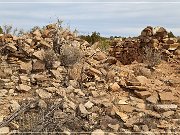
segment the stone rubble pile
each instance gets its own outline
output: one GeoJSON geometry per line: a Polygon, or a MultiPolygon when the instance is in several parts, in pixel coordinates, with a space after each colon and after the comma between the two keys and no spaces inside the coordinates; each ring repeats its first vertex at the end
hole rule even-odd
{"type": "MultiPolygon", "coordinates": [[[[103,52],[99,49],[94,49],[85,41],[75,36],[75,34],[54,24],[50,24],[43,29],[37,29],[20,37],[16,37],[12,35],[2,35],[0,38],[1,55],[0,72],[0,108],[3,108],[0,112],[0,133],[7,133],[15,131],[26,132],[24,131],[37,132],[35,131],[62,132],[69,135],[72,132],[90,132],[94,135],[107,132],[110,134],[115,134],[118,132],[128,133],[135,132],[139,132],[143,133],[148,132],[152,134],[169,132],[170,135],[173,132],[180,132],[179,123],[180,111],[179,106],[180,100],[180,80],[178,74],[167,75],[157,68],[154,72],[147,68],[144,63],[132,62],[135,61],[141,62],[142,58],[140,52],[142,43],[147,43],[151,45],[151,40],[158,39],[158,46],[164,47],[164,43],[169,43],[169,46],[177,43],[165,38],[167,34],[165,30],[161,28],[157,30],[148,27],[143,30],[139,39],[127,39],[124,41],[115,42],[110,54],[103,52]],[[12,113],[19,109],[25,99],[28,100],[38,100],[37,104],[32,105],[26,113],[30,117],[31,115],[31,121],[26,117],[21,116],[25,123],[30,123],[30,126],[23,126],[18,119],[11,122],[5,126],[1,127],[1,123],[7,115],[12,113]],[[37,110],[44,110],[43,112],[52,114],[48,117],[44,116],[37,110]],[[51,120],[55,121],[48,123],[48,126],[44,130],[43,123],[51,120]],[[63,48],[69,49],[67,54],[63,56],[63,48]],[[51,111],[47,109],[52,109],[54,105],[59,106],[51,111]],[[45,119],[36,120],[35,117],[39,118],[43,117],[45,119]],[[121,65],[123,64],[131,64],[129,65],[121,65]],[[38,124],[42,122],[42,126],[38,124]]],[[[174,51],[179,49],[172,50],[168,47],[169,51],[174,51]]]]}

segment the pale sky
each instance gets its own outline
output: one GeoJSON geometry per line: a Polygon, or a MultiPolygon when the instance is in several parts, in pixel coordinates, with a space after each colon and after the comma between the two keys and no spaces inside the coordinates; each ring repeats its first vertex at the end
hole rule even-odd
{"type": "Polygon", "coordinates": [[[168,31],[172,31],[176,35],[180,35],[180,0],[116,0],[51,0],[53,1],[47,0],[0,0],[0,24],[1,26],[5,24],[13,25],[13,27],[22,28],[28,30],[34,26],[39,26],[41,27],[49,23],[55,22],[58,18],[64,21],[64,26],[70,26],[71,30],[77,29],[80,34],[90,34],[94,31],[100,32],[104,36],[138,36],[143,28],[147,26],[161,26],[166,27],[168,31]],[[62,3],[56,3],[58,2],[64,2],[62,3]]]}

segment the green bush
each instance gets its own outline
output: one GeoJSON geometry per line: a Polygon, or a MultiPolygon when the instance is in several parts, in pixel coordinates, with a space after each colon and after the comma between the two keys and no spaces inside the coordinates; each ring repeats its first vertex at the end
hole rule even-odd
{"type": "Polygon", "coordinates": [[[175,38],[174,34],[170,31],[168,34],[168,37],[171,38],[175,38]]]}
{"type": "Polygon", "coordinates": [[[93,44],[95,43],[106,39],[105,37],[101,37],[99,32],[95,32],[97,31],[94,32],[93,31],[91,35],[84,36],[86,35],[81,35],[80,38],[86,40],[88,43],[93,44]]]}
{"type": "Polygon", "coordinates": [[[0,27],[0,34],[4,33],[3,32],[3,30],[1,26],[0,27]]]}

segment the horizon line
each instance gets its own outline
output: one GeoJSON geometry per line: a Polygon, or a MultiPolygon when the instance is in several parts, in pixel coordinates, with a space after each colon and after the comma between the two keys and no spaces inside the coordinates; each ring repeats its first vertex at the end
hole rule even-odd
{"type": "Polygon", "coordinates": [[[62,2],[57,2],[53,1],[49,2],[44,1],[43,3],[43,1],[35,2],[29,2],[31,1],[27,2],[19,1],[15,2],[11,2],[5,1],[7,2],[0,2],[2,4],[155,4],[153,3],[158,4],[158,3],[161,4],[159,3],[164,4],[178,4],[176,3],[180,4],[180,1],[178,2],[173,1],[169,2],[161,1],[163,2],[158,1],[150,2],[137,2],[139,1],[135,2],[124,2],[126,1],[122,2],[95,2],[91,1],[87,2],[79,2],[81,1],[73,2],[64,2],[66,1],[62,2]]]}

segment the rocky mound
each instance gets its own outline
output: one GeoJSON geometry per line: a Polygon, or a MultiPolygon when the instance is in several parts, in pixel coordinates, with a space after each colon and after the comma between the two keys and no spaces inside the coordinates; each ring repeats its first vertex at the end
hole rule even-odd
{"type": "Polygon", "coordinates": [[[0,68],[0,133],[28,132],[35,133],[42,133],[49,132],[49,134],[61,133],[68,134],[75,132],[98,134],[108,132],[108,134],[128,133],[135,132],[143,134],[147,132],[152,134],[169,132],[169,134],[176,132],[180,132],[179,123],[180,111],[179,106],[180,100],[180,78],[179,80],[180,66],[176,63],[169,63],[165,61],[152,70],[146,63],[138,63],[134,61],[143,62],[144,46],[150,46],[155,50],[165,49],[166,54],[178,57],[177,50],[179,49],[175,39],[167,38],[167,33],[165,29],[148,27],[144,29],[138,39],[129,39],[113,42],[110,53],[102,52],[99,48],[95,49],[85,41],[79,38],[73,33],[66,29],[64,29],[56,24],[51,24],[42,29],[37,29],[31,32],[18,37],[11,35],[0,35],[0,42],[1,59],[0,68]],[[155,40],[156,46],[151,42],[155,40]],[[176,44],[177,46],[171,49],[176,44]]]}

